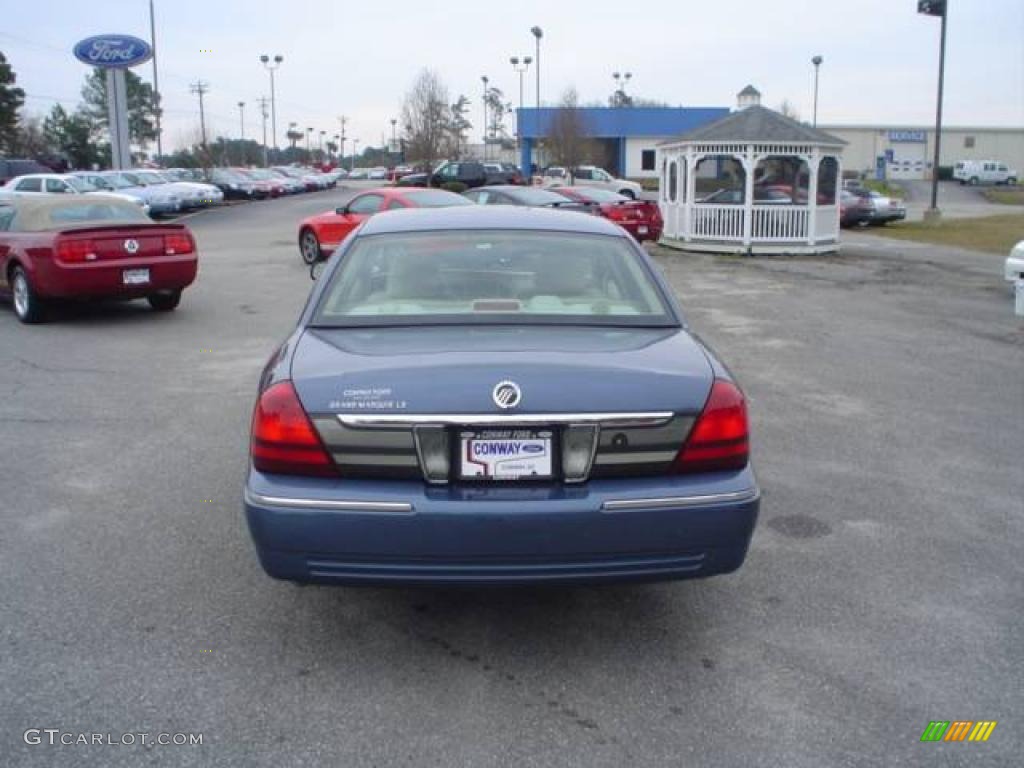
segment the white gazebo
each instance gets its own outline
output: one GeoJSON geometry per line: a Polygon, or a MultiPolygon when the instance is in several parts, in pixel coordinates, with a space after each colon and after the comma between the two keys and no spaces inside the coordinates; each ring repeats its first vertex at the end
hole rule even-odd
{"type": "Polygon", "coordinates": [[[729,115],[659,146],[661,176],[659,202],[664,220],[663,244],[687,250],[748,254],[769,253],[824,253],[838,249],[842,140],[759,105],[761,95],[750,85],[739,93],[738,109],[729,115]]]}

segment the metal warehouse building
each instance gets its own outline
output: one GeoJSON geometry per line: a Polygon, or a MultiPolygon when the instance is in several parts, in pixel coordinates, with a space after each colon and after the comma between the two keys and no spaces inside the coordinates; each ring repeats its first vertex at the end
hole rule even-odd
{"type": "MultiPolygon", "coordinates": [[[[619,176],[633,178],[657,178],[656,155],[658,145],[717,120],[731,112],[727,107],[665,108],[656,107],[584,108],[578,110],[586,135],[596,140],[597,152],[592,161],[619,176]]],[[[844,168],[878,178],[913,180],[930,178],[934,146],[934,127],[898,125],[846,125],[820,124],[820,129],[848,143],[842,155],[844,168]]],[[[960,160],[997,160],[1024,174],[1024,127],[943,127],[940,166],[952,166],[960,160]]],[[[520,138],[520,168],[530,168],[533,162],[543,167],[547,160],[543,152],[536,152],[537,142],[547,136],[560,108],[523,108],[517,111],[517,128],[520,138]]],[[[759,101],[760,93],[750,85],[739,94],[740,101],[759,101]]]]}
{"type": "MultiPolygon", "coordinates": [[[[914,180],[931,178],[931,167],[934,154],[935,127],[871,125],[821,125],[823,130],[847,142],[843,155],[844,166],[847,170],[860,171],[877,178],[914,180]]],[[[1002,162],[1019,171],[1024,172],[1024,128],[969,127],[951,126],[943,128],[940,152],[940,166],[952,166],[961,160],[994,160],[1002,162]]]]}

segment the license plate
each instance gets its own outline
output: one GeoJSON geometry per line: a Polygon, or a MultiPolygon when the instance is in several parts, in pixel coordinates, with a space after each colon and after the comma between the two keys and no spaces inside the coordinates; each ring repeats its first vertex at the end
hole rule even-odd
{"type": "Polygon", "coordinates": [[[144,284],[150,282],[150,271],[147,267],[143,269],[129,269],[123,271],[123,284],[128,285],[144,284]]]}
{"type": "Polygon", "coordinates": [[[641,234],[647,234],[648,232],[648,227],[645,225],[642,225],[638,226],[638,233],[641,234]]]}
{"type": "Polygon", "coordinates": [[[461,431],[460,436],[460,476],[465,479],[474,479],[499,481],[527,479],[542,480],[553,476],[552,463],[553,443],[551,430],[496,429],[498,430],[461,431]]]}

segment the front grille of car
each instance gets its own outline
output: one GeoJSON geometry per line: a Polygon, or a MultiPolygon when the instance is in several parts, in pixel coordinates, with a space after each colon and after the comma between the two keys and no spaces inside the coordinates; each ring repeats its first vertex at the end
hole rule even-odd
{"type": "Polygon", "coordinates": [[[606,414],[602,414],[531,416],[528,421],[516,421],[516,417],[503,417],[488,421],[479,417],[439,416],[390,416],[377,420],[372,415],[316,414],[312,416],[313,423],[342,475],[348,477],[394,479],[427,479],[435,483],[449,482],[453,474],[451,466],[430,476],[424,465],[423,441],[442,439],[450,447],[458,437],[459,431],[470,427],[527,426],[553,429],[559,435],[555,445],[566,446],[566,431],[573,428],[591,429],[597,426],[597,443],[588,466],[577,480],[659,474],[666,473],[692,427],[695,415],[660,414],[606,414]]]}

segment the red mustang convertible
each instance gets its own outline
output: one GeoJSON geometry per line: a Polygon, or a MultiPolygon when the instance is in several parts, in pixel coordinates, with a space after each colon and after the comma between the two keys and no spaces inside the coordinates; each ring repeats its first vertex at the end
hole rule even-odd
{"type": "Polygon", "coordinates": [[[356,196],[345,206],[304,219],[299,225],[299,245],[302,258],[305,263],[311,265],[329,256],[350,233],[371,215],[382,211],[409,208],[432,208],[475,204],[466,198],[454,193],[437,189],[404,188],[391,187],[368,190],[356,196]]]}
{"type": "Polygon", "coordinates": [[[663,227],[663,220],[657,203],[646,201],[637,201],[609,190],[590,188],[557,186],[548,189],[574,201],[591,204],[597,207],[597,212],[625,229],[638,241],[650,240],[655,242],[660,239],[663,227]]]}
{"type": "Polygon", "coordinates": [[[197,256],[194,238],[182,224],[152,222],[136,205],[114,197],[92,194],[15,196],[0,198],[0,289],[10,294],[16,315],[24,324],[42,321],[50,299],[79,298],[146,299],[155,311],[170,311],[177,307],[183,289],[194,281],[197,271],[197,256]]]}

